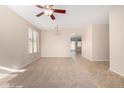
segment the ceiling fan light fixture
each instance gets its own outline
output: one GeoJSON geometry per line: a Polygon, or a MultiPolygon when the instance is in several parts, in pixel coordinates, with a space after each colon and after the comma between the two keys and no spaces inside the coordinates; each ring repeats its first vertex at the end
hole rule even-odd
{"type": "Polygon", "coordinates": [[[46,5],[46,8],[49,9],[50,8],[49,5],[46,5]]]}
{"type": "Polygon", "coordinates": [[[44,13],[49,16],[53,14],[53,11],[51,10],[46,9],[45,8],[44,13]]]}

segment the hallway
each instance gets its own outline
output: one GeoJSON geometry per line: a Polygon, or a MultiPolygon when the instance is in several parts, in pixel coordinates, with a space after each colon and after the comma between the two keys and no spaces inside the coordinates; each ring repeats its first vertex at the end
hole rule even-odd
{"type": "Polygon", "coordinates": [[[109,67],[108,62],[91,62],[79,56],[71,58],[42,58],[39,60],[31,64],[24,68],[22,68],[27,70],[24,72],[18,73],[14,73],[8,76],[0,81],[0,87],[19,87],[36,88],[58,88],[56,87],[63,88],[68,88],[73,87],[82,88],[86,88],[105,87],[124,87],[124,78],[110,71],[109,72],[109,67]]]}

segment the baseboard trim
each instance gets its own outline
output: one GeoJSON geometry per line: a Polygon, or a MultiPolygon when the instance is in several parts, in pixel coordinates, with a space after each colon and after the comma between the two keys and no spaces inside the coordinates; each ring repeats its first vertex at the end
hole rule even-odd
{"type": "Polygon", "coordinates": [[[36,58],[32,61],[23,65],[18,68],[21,69],[27,66],[28,65],[29,65],[34,62],[35,62],[41,58],[42,57],[37,57],[39,58],[36,58]]]}
{"type": "Polygon", "coordinates": [[[109,62],[109,60],[92,60],[90,61],[97,62],[109,62]]]}
{"type": "Polygon", "coordinates": [[[41,56],[41,58],[70,58],[72,56],[41,56]]]}
{"type": "MultiPolygon", "coordinates": [[[[17,71],[20,69],[21,69],[30,64],[34,62],[35,62],[41,58],[42,57],[39,57],[30,62],[21,66],[17,69],[17,71]]],[[[11,71],[0,77],[0,79],[2,79],[10,75],[11,73],[16,72],[16,70],[15,71],[11,71]]]]}
{"type": "Polygon", "coordinates": [[[91,61],[93,60],[87,57],[83,56],[82,57],[89,61],[91,61]]]}
{"type": "Polygon", "coordinates": [[[110,71],[114,72],[119,75],[124,77],[124,74],[122,74],[115,70],[111,68],[110,67],[110,71]]]}
{"type": "Polygon", "coordinates": [[[106,60],[107,59],[103,60],[94,60],[94,59],[83,56],[82,57],[90,61],[95,62],[99,62],[97,61],[101,62],[105,62],[106,61],[106,62],[111,60],[106,60]]]}
{"type": "Polygon", "coordinates": [[[70,57],[40,57],[43,58],[72,58],[70,57]]]}

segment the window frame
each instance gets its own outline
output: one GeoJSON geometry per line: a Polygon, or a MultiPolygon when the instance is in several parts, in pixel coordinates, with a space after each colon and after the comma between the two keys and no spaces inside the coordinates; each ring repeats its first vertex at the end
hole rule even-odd
{"type": "Polygon", "coordinates": [[[32,30],[34,29],[29,28],[28,31],[28,53],[31,54],[38,53],[39,51],[39,35],[38,31],[32,30]]]}

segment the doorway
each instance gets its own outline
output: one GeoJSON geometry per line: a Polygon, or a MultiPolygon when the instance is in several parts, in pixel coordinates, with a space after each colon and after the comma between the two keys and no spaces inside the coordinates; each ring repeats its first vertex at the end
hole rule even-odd
{"type": "Polygon", "coordinates": [[[75,35],[71,35],[70,40],[71,43],[70,48],[71,53],[75,54],[76,55],[81,55],[82,51],[82,39],[80,35],[73,34],[75,35]]]}

